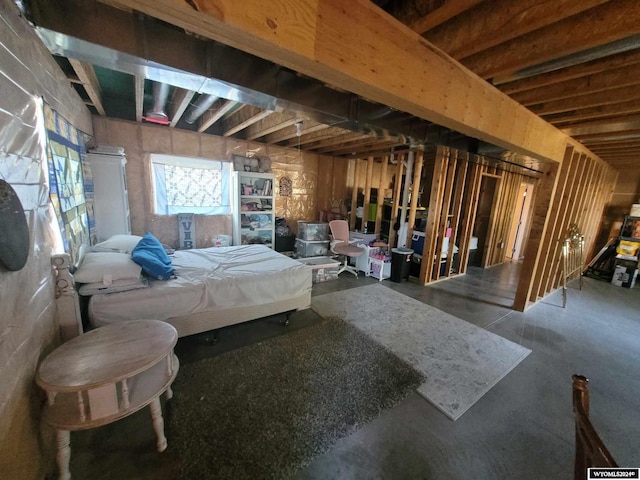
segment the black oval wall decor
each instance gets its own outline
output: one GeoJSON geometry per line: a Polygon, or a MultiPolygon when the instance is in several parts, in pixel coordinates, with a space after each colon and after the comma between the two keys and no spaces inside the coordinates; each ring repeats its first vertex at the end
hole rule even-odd
{"type": "Polygon", "coordinates": [[[22,269],[26,263],[28,258],[30,246],[29,235],[29,231],[23,207],[13,187],[4,180],[0,180],[0,264],[10,271],[16,271],[22,269]]]}

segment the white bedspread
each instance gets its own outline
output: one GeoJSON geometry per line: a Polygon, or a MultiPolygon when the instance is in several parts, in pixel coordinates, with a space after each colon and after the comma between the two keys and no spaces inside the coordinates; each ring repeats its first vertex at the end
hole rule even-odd
{"type": "Polygon", "coordinates": [[[284,300],[310,293],[312,286],[310,268],[262,245],[247,245],[245,246],[223,247],[176,251],[172,259],[177,278],[165,281],[151,280],[149,288],[126,292],[92,296],[89,305],[89,316],[94,327],[114,322],[135,319],[152,319],[161,320],[193,314],[253,305],[262,305],[284,300]]]}

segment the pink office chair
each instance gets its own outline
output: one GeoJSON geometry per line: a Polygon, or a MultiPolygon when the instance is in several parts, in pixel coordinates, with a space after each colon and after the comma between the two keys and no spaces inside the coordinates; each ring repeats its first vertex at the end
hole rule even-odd
{"type": "Polygon", "coordinates": [[[339,270],[338,274],[347,271],[353,274],[357,278],[358,274],[357,270],[349,265],[349,257],[359,257],[365,253],[365,249],[357,246],[352,245],[349,239],[349,223],[345,220],[331,220],[329,224],[333,238],[331,245],[331,251],[337,255],[341,255],[345,257],[344,263],[339,270]]]}

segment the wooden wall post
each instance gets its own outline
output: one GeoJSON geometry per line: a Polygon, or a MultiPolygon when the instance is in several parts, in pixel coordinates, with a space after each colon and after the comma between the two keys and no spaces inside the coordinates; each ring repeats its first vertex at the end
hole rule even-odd
{"type": "Polygon", "coordinates": [[[411,245],[412,230],[415,224],[416,210],[419,198],[420,185],[421,181],[424,158],[424,152],[420,150],[416,152],[416,158],[414,166],[413,177],[412,192],[408,222],[409,227],[407,233],[407,245],[411,245]]]}
{"type": "Polygon", "coordinates": [[[402,181],[402,175],[404,168],[403,164],[404,160],[404,154],[399,154],[397,158],[397,165],[394,186],[394,192],[391,216],[389,231],[389,247],[395,247],[396,234],[394,226],[398,218],[398,209],[401,201],[400,196],[402,181]]]}
{"type": "Polygon", "coordinates": [[[384,191],[387,184],[387,172],[389,156],[385,155],[382,160],[382,167],[380,175],[378,190],[377,204],[376,217],[375,230],[375,234],[379,236],[381,227],[382,213],[384,201],[384,191]]]}
{"type": "Polygon", "coordinates": [[[371,188],[373,172],[374,156],[369,156],[367,160],[367,164],[365,184],[364,191],[363,214],[361,229],[361,231],[366,231],[369,214],[371,192],[371,188]]]}
{"type": "Polygon", "coordinates": [[[359,191],[360,162],[359,159],[355,159],[354,180],[351,199],[351,210],[349,222],[351,231],[355,230],[356,219],[357,199],[359,191]]]}

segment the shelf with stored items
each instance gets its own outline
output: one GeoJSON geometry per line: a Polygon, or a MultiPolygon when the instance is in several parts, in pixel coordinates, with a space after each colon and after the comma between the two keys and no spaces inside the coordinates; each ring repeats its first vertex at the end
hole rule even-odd
{"type": "Polygon", "coordinates": [[[620,240],[624,240],[636,242],[640,242],[640,217],[635,216],[627,215],[624,219],[620,235],[620,240]]]}
{"type": "MultiPolygon", "coordinates": [[[[392,225],[393,215],[393,202],[384,201],[382,209],[382,214],[380,232],[380,238],[384,240],[388,240],[391,230],[395,226],[392,225]]],[[[427,209],[421,205],[416,208],[416,223],[426,223],[427,209]]],[[[401,206],[398,206],[396,216],[396,222],[399,222],[401,210],[401,206]]],[[[407,212],[409,211],[409,207],[407,207],[407,212]]],[[[408,220],[408,213],[407,218],[408,220]]]]}
{"type": "Polygon", "coordinates": [[[233,245],[263,244],[271,248],[274,246],[275,238],[274,183],[274,175],[269,173],[262,173],[238,171],[233,174],[234,213],[233,220],[233,245]]]}
{"type": "Polygon", "coordinates": [[[636,216],[628,215],[624,217],[623,223],[618,240],[613,268],[612,284],[628,288],[633,288],[638,274],[640,247],[640,217],[636,216]]]}
{"type": "Polygon", "coordinates": [[[356,244],[357,246],[365,249],[365,253],[359,257],[355,257],[356,269],[365,273],[365,276],[372,276],[380,281],[390,277],[391,262],[391,258],[388,254],[385,247],[380,247],[370,246],[363,244],[356,244]]]}

